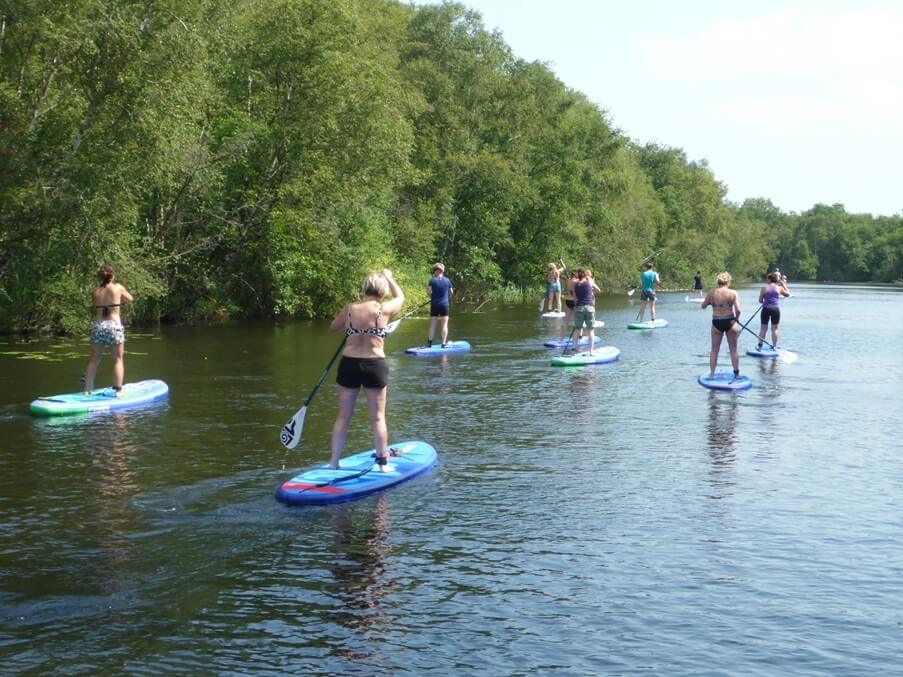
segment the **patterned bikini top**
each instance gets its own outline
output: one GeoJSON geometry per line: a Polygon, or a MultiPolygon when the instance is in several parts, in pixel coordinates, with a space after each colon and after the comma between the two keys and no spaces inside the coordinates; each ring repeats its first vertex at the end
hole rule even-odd
{"type": "Polygon", "coordinates": [[[355,328],[352,326],[351,315],[351,310],[349,306],[348,315],[348,325],[346,329],[346,336],[351,336],[357,334],[362,334],[371,335],[384,340],[388,334],[387,328],[378,326],[382,311],[381,303],[377,308],[377,313],[375,321],[375,326],[364,328],[355,328]]]}

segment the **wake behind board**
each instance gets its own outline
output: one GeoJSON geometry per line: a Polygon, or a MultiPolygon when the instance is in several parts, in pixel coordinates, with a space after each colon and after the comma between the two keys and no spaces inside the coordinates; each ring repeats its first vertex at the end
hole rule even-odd
{"type": "Polygon", "coordinates": [[[95,389],[90,396],[80,392],[39,398],[31,402],[29,408],[31,414],[38,416],[54,416],[93,413],[120,410],[143,405],[166,398],[170,392],[167,384],[161,380],[151,379],[122,385],[122,397],[116,397],[113,388],[95,389]]]}
{"type": "Polygon", "coordinates": [[[408,348],[404,351],[408,354],[422,356],[435,356],[450,353],[454,353],[467,352],[471,350],[471,345],[465,340],[450,341],[444,347],[440,344],[434,344],[431,346],[422,346],[408,348]]]}
{"type": "Polygon", "coordinates": [[[325,464],[306,471],[284,482],[277,490],[275,498],[284,503],[300,505],[319,505],[350,501],[394,486],[428,471],[437,465],[438,459],[435,449],[423,441],[409,441],[391,445],[392,449],[402,452],[399,456],[390,457],[388,465],[390,472],[381,472],[375,461],[375,451],[371,449],[342,459],[339,469],[333,470],[325,464]]]}
{"type": "Polygon", "coordinates": [[[746,351],[747,355],[754,356],[754,357],[776,359],[779,357],[779,352],[767,345],[763,345],[762,349],[751,348],[746,351]]]}
{"type": "Polygon", "coordinates": [[[629,323],[627,326],[628,329],[639,330],[649,330],[664,327],[668,325],[668,321],[663,319],[656,319],[643,322],[639,322],[629,323]]]}
{"type": "Polygon", "coordinates": [[[612,346],[605,346],[595,350],[593,356],[586,352],[581,352],[573,355],[565,356],[557,356],[551,359],[551,366],[577,366],[610,363],[617,360],[620,353],[619,349],[612,346]]]}
{"type": "Polygon", "coordinates": [[[715,373],[714,377],[710,378],[708,372],[701,374],[698,378],[699,384],[709,389],[716,390],[726,390],[730,391],[739,390],[745,390],[752,387],[752,382],[747,376],[741,375],[736,377],[730,372],[719,371],[715,373]]]}
{"type": "Polygon", "coordinates": [[[562,311],[553,311],[549,312],[542,313],[542,317],[551,318],[555,318],[564,317],[565,313],[562,311]]]}
{"type": "MultiPolygon", "coordinates": [[[[556,339],[543,342],[545,347],[563,349],[567,347],[573,347],[573,342],[569,339],[556,339]]],[[[586,336],[579,339],[575,344],[579,346],[588,346],[589,340],[587,336],[586,336]]],[[[598,345],[602,343],[602,338],[599,336],[594,336],[594,345],[598,345]]]]}

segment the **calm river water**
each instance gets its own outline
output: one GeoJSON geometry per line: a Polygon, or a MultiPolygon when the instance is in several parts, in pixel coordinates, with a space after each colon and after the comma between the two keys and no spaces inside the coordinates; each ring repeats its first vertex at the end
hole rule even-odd
{"type": "MultiPolygon", "coordinates": [[[[471,340],[474,352],[437,359],[408,357],[402,349],[424,342],[426,320],[407,319],[387,343],[392,379],[388,408],[392,440],[425,439],[440,452],[437,470],[382,495],[335,507],[291,509],[273,500],[275,487],[297,470],[326,460],[335,410],[332,374],[309,410],[301,446],[289,453],[279,445],[279,427],[300,406],[339,341],[322,322],[163,328],[129,332],[127,379],[163,378],[173,390],[169,402],[133,413],[50,420],[29,418],[26,404],[37,395],[74,391],[88,351],[84,341],[0,341],[0,672],[81,674],[182,672],[394,675],[451,674],[898,674],[903,664],[903,288],[797,285],[784,307],[783,347],[799,353],[796,364],[741,359],[741,368],[756,384],[744,394],[711,393],[695,383],[707,364],[709,315],[677,294],[662,294],[658,312],[671,326],[648,333],[627,331],[638,306],[625,296],[605,298],[599,307],[605,341],[622,349],[620,362],[593,368],[553,369],[541,340],[555,335],[559,321],[537,317],[536,304],[452,313],[452,337],[471,340]]],[[[372,447],[365,407],[359,407],[349,437],[349,453],[372,447]]],[[[756,288],[741,291],[747,315],[756,308],[756,288]]],[[[102,363],[98,383],[109,383],[109,361],[102,363]]]]}

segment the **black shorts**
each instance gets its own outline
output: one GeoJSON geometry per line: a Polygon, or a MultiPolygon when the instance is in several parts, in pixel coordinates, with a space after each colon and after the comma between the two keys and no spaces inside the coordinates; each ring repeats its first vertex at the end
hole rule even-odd
{"type": "Polygon", "coordinates": [[[565,303],[565,304],[567,308],[574,309],[575,307],[575,300],[567,299],[566,298],[565,303]]]}
{"type": "Polygon", "coordinates": [[[778,326],[780,322],[780,308],[776,307],[772,307],[768,308],[763,308],[761,314],[761,323],[764,327],[767,325],[770,319],[772,326],[778,326]]]}
{"type": "Polygon", "coordinates": [[[712,326],[722,333],[729,331],[733,326],[736,320],[736,317],[727,317],[723,318],[712,318],[712,326]]]}
{"type": "Polygon", "coordinates": [[[359,358],[342,356],[337,369],[336,383],[343,387],[353,389],[365,388],[370,389],[380,389],[388,386],[388,367],[385,358],[359,358]]]}
{"type": "Polygon", "coordinates": [[[449,314],[449,305],[431,305],[430,314],[431,317],[447,317],[449,314]]]}

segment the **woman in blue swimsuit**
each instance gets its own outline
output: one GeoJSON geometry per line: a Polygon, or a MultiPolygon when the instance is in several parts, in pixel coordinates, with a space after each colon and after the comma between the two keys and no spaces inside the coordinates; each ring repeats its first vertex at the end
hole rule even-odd
{"type": "Polygon", "coordinates": [[[383,348],[388,318],[400,311],[404,302],[404,295],[389,269],[384,269],[382,273],[369,275],[362,284],[363,297],[361,301],[345,306],[330,324],[331,331],[345,331],[346,338],[336,377],[339,406],[338,414],[332,430],[332,452],[329,466],[334,469],[339,467],[339,460],[360,389],[364,389],[375,441],[376,461],[383,473],[391,469],[386,465],[389,455],[387,426],[385,418],[388,378],[388,369],[383,348]],[[387,302],[382,302],[390,293],[393,298],[387,302]]]}
{"type": "Polygon", "coordinates": [[[709,292],[700,307],[704,309],[709,306],[713,308],[711,333],[710,378],[713,378],[723,337],[727,336],[734,376],[739,376],[738,336],[740,329],[738,322],[741,312],[741,308],[738,294],[730,288],[732,277],[728,272],[722,272],[717,277],[717,287],[709,292]]]}

